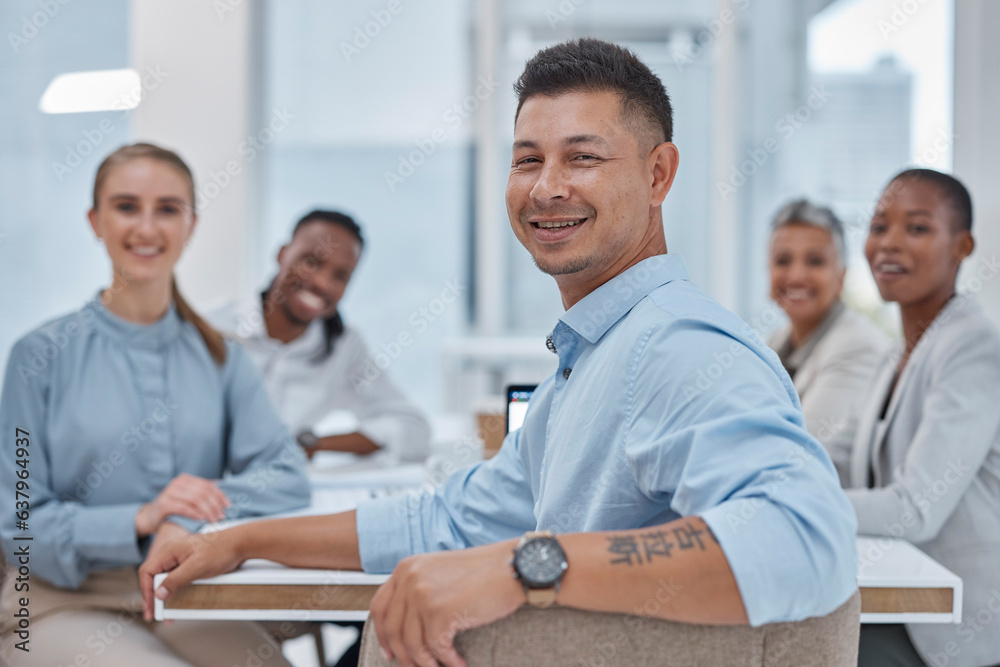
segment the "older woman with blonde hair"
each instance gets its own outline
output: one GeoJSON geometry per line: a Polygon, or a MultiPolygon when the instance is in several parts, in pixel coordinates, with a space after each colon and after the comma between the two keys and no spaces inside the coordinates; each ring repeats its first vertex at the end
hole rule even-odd
{"type": "Polygon", "coordinates": [[[832,458],[843,483],[846,479],[848,449],[840,444],[852,440],[859,398],[866,391],[877,363],[888,346],[885,337],[869,320],[846,307],[840,299],[846,271],[843,226],[832,211],[803,199],[791,202],[780,210],[773,221],[769,248],[770,296],[787,314],[790,322],[770,338],[769,343],[792,378],[802,404],[807,430],[825,446],[832,458]]]}
{"type": "Polygon", "coordinates": [[[0,431],[13,440],[0,456],[0,539],[9,565],[24,565],[29,575],[8,576],[0,596],[0,663],[7,665],[139,665],[161,667],[228,665],[253,660],[256,665],[287,666],[276,644],[258,625],[247,622],[180,622],[170,625],[143,621],[137,570],[146,555],[212,521],[286,511],[306,505],[309,499],[304,456],[275,412],[253,365],[241,348],[212,329],[182,298],[172,273],[196,224],[193,174],[177,154],[148,143],[122,147],[106,158],[97,171],[89,225],[111,259],[112,282],[81,309],[48,322],[20,339],[11,350],[0,402],[0,431]],[[22,624],[22,608],[31,618],[22,624]]]}

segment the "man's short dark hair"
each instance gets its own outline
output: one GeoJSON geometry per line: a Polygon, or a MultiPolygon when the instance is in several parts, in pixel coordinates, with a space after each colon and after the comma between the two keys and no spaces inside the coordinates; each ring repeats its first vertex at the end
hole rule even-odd
{"type": "Polygon", "coordinates": [[[528,61],[523,72],[513,86],[518,99],[515,123],[525,101],[535,95],[555,96],[576,91],[597,92],[614,92],[620,97],[622,104],[622,116],[626,124],[634,126],[639,135],[651,134],[656,144],[672,140],[672,111],[669,98],[661,80],[631,51],[615,44],[591,38],[584,38],[565,42],[542,50],[528,61]]]}
{"type": "Polygon", "coordinates": [[[955,177],[935,170],[923,168],[912,168],[895,175],[889,185],[899,182],[910,184],[920,181],[931,183],[938,188],[952,212],[955,231],[971,231],[973,216],[972,202],[970,194],[966,187],[955,177]]]}

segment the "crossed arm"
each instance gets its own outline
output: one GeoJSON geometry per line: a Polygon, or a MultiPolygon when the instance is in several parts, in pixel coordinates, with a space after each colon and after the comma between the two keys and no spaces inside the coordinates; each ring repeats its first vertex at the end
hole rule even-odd
{"type": "MultiPolygon", "coordinates": [[[[690,623],[746,624],[747,614],[728,561],[706,524],[698,517],[685,517],[661,526],[635,530],[569,534],[558,536],[570,566],[559,589],[558,604],[582,609],[643,615],[690,623]]],[[[511,559],[516,539],[474,548],[418,555],[403,559],[372,601],[371,617],[383,649],[402,664],[437,665],[465,665],[452,644],[459,631],[484,625],[511,614],[526,601],[522,585],[514,578],[511,559]]],[[[152,619],[154,574],[167,571],[171,573],[154,595],[163,599],[192,582],[233,570],[248,558],[264,558],[295,567],[335,569],[361,569],[354,511],[340,514],[255,522],[208,535],[194,535],[168,543],[151,555],[140,571],[146,619],[152,619]]]]}

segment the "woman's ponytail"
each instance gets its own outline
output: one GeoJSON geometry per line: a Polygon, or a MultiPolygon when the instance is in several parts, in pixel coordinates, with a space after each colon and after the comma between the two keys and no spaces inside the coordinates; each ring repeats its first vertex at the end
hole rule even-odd
{"type": "Polygon", "coordinates": [[[220,367],[224,364],[226,357],[226,348],[223,335],[216,330],[193,309],[180,294],[175,277],[171,277],[171,284],[172,298],[179,316],[184,320],[194,325],[202,337],[212,357],[220,367]]]}

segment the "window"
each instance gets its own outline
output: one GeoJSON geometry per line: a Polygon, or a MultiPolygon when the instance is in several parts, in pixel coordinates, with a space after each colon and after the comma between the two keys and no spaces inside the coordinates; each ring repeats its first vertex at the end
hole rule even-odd
{"type": "Polygon", "coordinates": [[[300,216],[316,207],[339,209],[355,217],[364,230],[367,248],[340,309],[347,323],[360,328],[379,361],[386,360],[391,375],[422,408],[435,411],[438,390],[429,379],[440,377],[438,358],[442,339],[465,333],[470,292],[469,264],[472,205],[472,112],[461,106],[475,86],[469,63],[469,6],[458,0],[440,0],[433,11],[410,2],[331,3],[311,0],[300,2],[267,2],[264,23],[264,115],[275,109],[288,109],[296,118],[264,154],[264,254],[258,259],[262,288],[275,274],[275,254],[300,216]]]}
{"type": "Polygon", "coordinates": [[[131,140],[130,120],[126,111],[46,115],[39,110],[39,100],[53,77],[68,72],[128,68],[128,1],[119,0],[97,3],[42,3],[18,0],[0,3],[0,24],[5,43],[0,48],[0,89],[4,90],[0,117],[0,193],[4,213],[0,220],[0,282],[5,286],[3,298],[5,316],[0,321],[0,362],[4,363],[15,340],[47,320],[83,306],[110,277],[110,268],[105,251],[97,245],[85,216],[92,198],[93,177],[100,160],[113,149],[131,140]]]}

